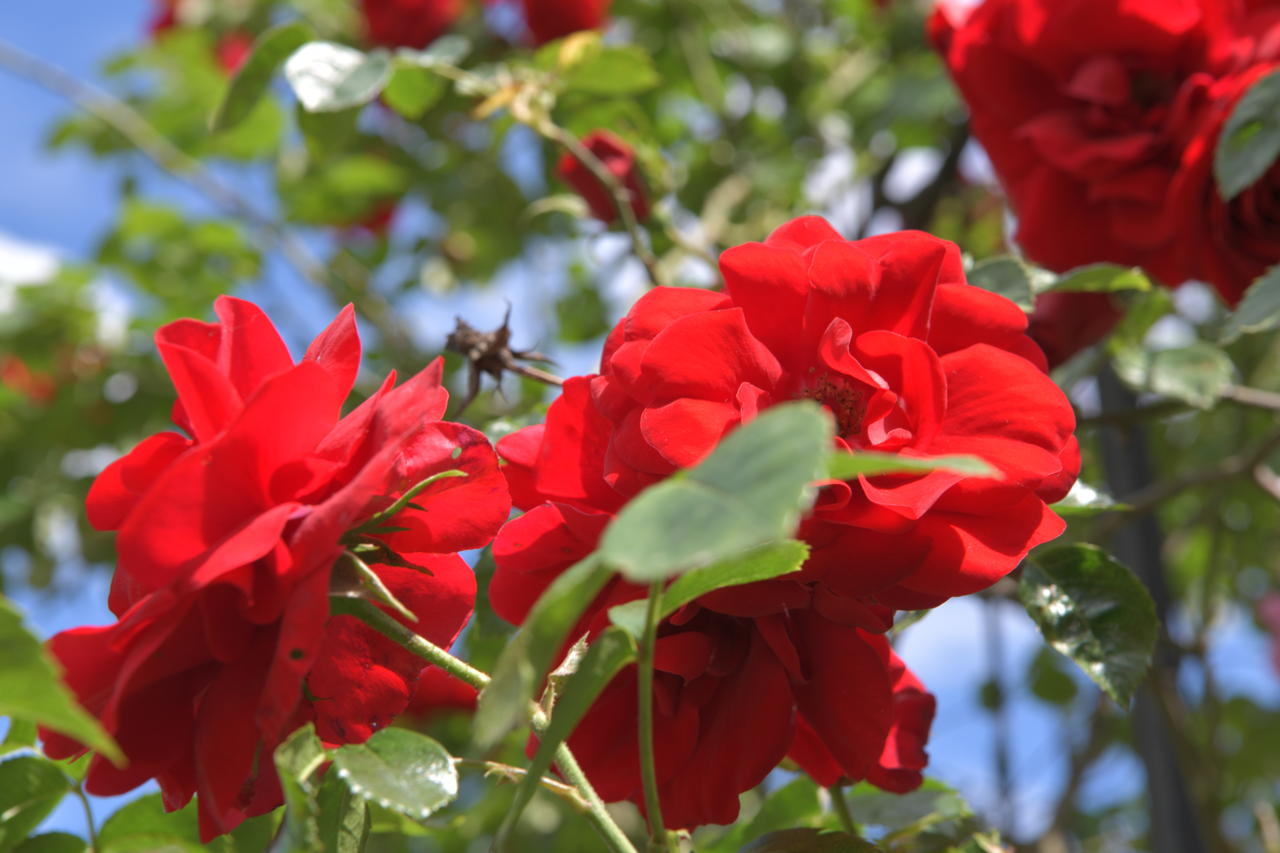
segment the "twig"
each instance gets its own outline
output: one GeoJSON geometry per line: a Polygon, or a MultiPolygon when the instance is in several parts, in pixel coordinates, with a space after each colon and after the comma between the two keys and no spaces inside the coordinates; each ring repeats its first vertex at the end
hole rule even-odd
{"type": "Polygon", "coordinates": [[[622,181],[607,168],[602,161],[572,134],[547,119],[525,122],[541,136],[564,147],[571,155],[585,166],[601,184],[609,190],[618,213],[628,234],[635,254],[645,267],[652,283],[656,286],[667,285],[665,275],[644,238],[633,210],[630,192],[622,181]]]}
{"type": "Polygon", "coordinates": [[[844,791],[844,784],[837,784],[828,789],[831,799],[833,809],[843,829],[851,835],[858,836],[858,828],[850,810],[844,791]]]}
{"type": "Polygon", "coordinates": [[[359,298],[362,312],[374,325],[390,347],[406,359],[414,350],[406,333],[395,321],[390,305],[361,281],[340,277],[313,257],[304,243],[280,224],[258,210],[234,189],[217,178],[202,162],[183,151],[158,131],[129,104],[0,38],[0,67],[68,100],[79,109],[109,126],[162,171],[182,181],[228,213],[249,225],[252,237],[267,249],[274,245],[289,264],[304,278],[336,295],[348,291],[359,298]]]}
{"type": "MultiPolygon", "coordinates": [[[[461,757],[453,757],[454,765],[474,767],[484,770],[486,775],[499,775],[514,783],[528,775],[527,769],[494,761],[461,757]]],[[[580,811],[586,813],[589,809],[589,805],[578,790],[571,786],[545,776],[539,780],[539,784],[546,789],[569,802],[580,811]]]]}

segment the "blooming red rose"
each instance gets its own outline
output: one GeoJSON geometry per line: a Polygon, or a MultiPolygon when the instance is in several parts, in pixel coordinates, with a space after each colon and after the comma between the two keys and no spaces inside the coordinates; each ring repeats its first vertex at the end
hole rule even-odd
{"type": "Polygon", "coordinates": [[[474,687],[458,679],[436,666],[431,666],[422,671],[418,679],[414,691],[404,712],[405,715],[428,721],[437,715],[451,711],[472,712],[476,707],[478,692],[474,687]]]}
{"type": "Polygon", "coordinates": [[[1028,333],[1044,352],[1050,368],[1060,365],[1080,351],[1102,340],[1119,322],[1124,315],[1110,294],[1081,292],[1047,292],[1036,297],[1034,309],[1029,319],[1028,333]]]}
{"type": "MultiPolygon", "coordinates": [[[[117,531],[118,564],[109,599],[116,624],[61,632],[50,643],[79,699],[115,737],[129,761],[122,769],[95,755],[85,781],[90,793],[120,794],[154,777],[169,809],[179,808],[198,792],[201,833],[206,840],[281,804],[281,791],[269,755],[287,733],[308,720],[329,743],[362,742],[406,707],[422,662],[348,616],[329,617],[328,598],[335,563],[351,561],[348,550],[355,547],[391,592],[419,618],[411,627],[438,645],[449,645],[471,615],[475,579],[456,551],[485,545],[508,512],[509,499],[491,447],[475,429],[438,420],[447,405],[439,361],[397,388],[392,374],[376,393],[345,417],[339,412],[359,369],[360,348],[350,305],[312,344],[296,365],[266,315],[250,303],[222,296],[216,304],[219,323],[178,320],[157,332],[157,346],[178,392],[172,419],[184,431],[153,435],[97,477],[87,501],[89,519],[96,528],[117,531]],[[394,533],[358,528],[410,487],[437,473],[457,469],[467,476],[438,479],[393,518],[394,533]]],[[[46,752],[59,758],[84,750],[65,736],[45,732],[46,752]]]]}
{"type": "MultiPolygon", "coordinates": [[[[793,399],[814,398],[834,414],[838,446],[922,457],[958,453],[982,456],[1001,473],[998,480],[942,471],[823,482],[816,506],[800,528],[813,553],[800,572],[781,579],[715,591],[664,624],[663,638],[697,632],[703,639],[684,638],[658,670],[680,675],[684,691],[706,673],[695,696],[704,724],[673,716],[671,742],[701,744],[713,729],[737,732],[704,770],[722,781],[715,796],[676,790],[672,826],[724,820],[736,813],[736,795],[788,752],[817,778],[867,778],[898,791],[918,777],[932,704],[874,635],[889,626],[895,608],[920,608],[984,588],[1012,570],[1031,548],[1059,534],[1064,524],[1046,506],[1066,493],[1079,466],[1072,408],[1045,372],[1045,357],[1026,334],[1027,318],[1013,302],[966,284],[956,246],[915,231],[846,242],[824,221],[813,216],[784,225],[766,241],[733,248],[720,257],[727,292],[661,287],[643,296],[607,339],[599,375],[571,378],[541,425],[516,432],[499,443],[512,493],[526,513],[505,526],[493,546],[497,568],[489,597],[498,614],[518,623],[553,577],[588,553],[617,510],[644,488],[704,458],[727,432],[769,406],[793,399]],[[769,703],[728,698],[723,705],[699,705],[723,689],[733,696],[769,696],[769,703]],[[846,669],[825,679],[829,647],[841,649],[846,669]]],[[[643,595],[642,590],[615,580],[590,607],[581,629],[593,628],[606,606],[643,595]]],[[[616,779],[615,795],[634,779],[630,768],[594,771],[616,779]]]]}
{"type": "Polygon", "coordinates": [[[1274,179],[1268,178],[1257,196],[1222,206],[1213,183],[1212,160],[1218,132],[1241,85],[1223,81],[1274,57],[1276,39],[1270,35],[1244,36],[1266,23],[1259,15],[1244,21],[1234,5],[1203,0],[1141,0],[1120,4],[1104,0],[988,0],[975,8],[942,4],[931,19],[930,32],[970,109],[973,132],[989,154],[1018,219],[1017,241],[1031,259],[1058,271],[1098,261],[1141,265],[1170,287],[1192,278],[1210,281],[1228,302],[1235,303],[1257,272],[1280,258],[1274,212],[1274,179]]]}
{"type": "Polygon", "coordinates": [[[361,0],[361,4],[367,37],[372,43],[388,47],[424,48],[454,25],[462,10],[462,0],[361,0]]]}
{"type": "MultiPolygon", "coordinates": [[[[582,139],[582,144],[599,159],[603,166],[623,184],[630,196],[631,208],[637,221],[643,221],[649,214],[648,195],[636,163],[634,150],[624,141],[605,130],[595,130],[582,139]]],[[[557,166],[557,175],[577,191],[587,203],[592,215],[609,225],[619,220],[619,213],[612,191],[583,163],[569,153],[564,153],[557,166]]]]}
{"type": "Polygon", "coordinates": [[[612,0],[521,0],[526,22],[536,44],[540,45],[579,31],[599,29],[605,26],[612,0]]]}

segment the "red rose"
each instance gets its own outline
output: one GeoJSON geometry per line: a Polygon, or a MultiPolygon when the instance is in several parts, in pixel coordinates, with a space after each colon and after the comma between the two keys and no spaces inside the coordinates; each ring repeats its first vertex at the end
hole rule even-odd
{"type": "MultiPolygon", "coordinates": [[[[750,667],[727,653],[704,658],[674,655],[686,690],[702,666],[717,679],[748,679],[725,688],[770,697],[769,703],[729,701],[705,723],[752,733],[736,740],[743,765],[721,770],[737,785],[768,771],[787,750],[818,778],[867,778],[897,790],[919,773],[930,712],[917,683],[895,674],[879,638],[897,608],[920,608],[984,588],[1013,569],[1031,548],[1058,535],[1064,526],[1045,504],[1065,494],[1080,465],[1071,406],[1045,373],[1043,355],[1026,334],[1026,316],[1011,301],[966,284],[956,246],[914,231],[846,242],[824,221],[812,216],[784,225],[765,242],[734,247],[721,257],[726,293],[660,287],[643,296],[607,339],[600,374],[569,379],[542,426],[520,430],[498,444],[516,503],[529,511],[506,525],[493,546],[497,568],[489,594],[498,614],[517,623],[553,577],[590,551],[615,512],[640,490],[707,456],[724,434],[766,407],[791,399],[815,398],[833,412],[840,447],[921,456],[966,453],[984,457],[1003,474],[999,480],[942,472],[824,482],[817,504],[800,529],[813,551],[802,572],[781,579],[716,591],[669,621],[662,636],[673,636],[704,612],[706,645],[744,650],[763,643],[750,667]],[[828,695],[821,676],[830,644],[845,649],[844,658],[864,661],[857,679],[833,675],[828,695]],[[791,705],[796,709],[796,727],[758,716],[791,705]],[[797,690],[806,683],[822,693],[807,706],[797,690]],[[885,709],[874,721],[841,718],[877,708],[885,709]],[[782,671],[769,686],[749,682],[772,673],[772,659],[782,671]],[[856,701],[832,702],[839,691],[856,691],[856,701]],[[895,682],[904,698],[901,710],[891,697],[895,682]]],[[[716,802],[679,793],[671,825],[725,820],[740,788],[720,790],[716,802]]],[[[606,606],[644,594],[637,588],[615,580],[591,607],[581,628],[593,628],[606,606]]],[[[632,779],[624,767],[608,773],[632,779]]]]}
{"type": "Polygon", "coordinates": [[[1029,320],[1028,333],[1044,352],[1050,368],[1060,365],[1077,353],[1103,339],[1123,317],[1123,313],[1109,294],[1081,292],[1048,292],[1038,296],[1029,320]]]}
{"type": "MultiPolygon", "coordinates": [[[[605,130],[595,130],[583,138],[581,143],[601,161],[607,171],[613,175],[624,185],[630,196],[632,210],[637,221],[643,221],[649,214],[648,196],[636,163],[634,151],[626,142],[605,130]]],[[[557,175],[572,187],[586,201],[593,216],[609,225],[620,219],[613,193],[589,168],[570,153],[564,153],[557,166],[557,175]]]]}
{"type": "Polygon", "coordinates": [[[1142,0],[1121,4],[1103,0],[988,0],[972,10],[942,5],[930,21],[930,32],[970,109],[973,132],[989,154],[1018,219],[1017,240],[1030,258],[1056,271],[1101,261],[1143,266],[1168,286],[1190,279],[1210,280],[1228,302],[1235,302],[1258,270],[1280,258],[1269,195],[1209,211],[1216,191],[1212,182],[1213,147],[1231,99],[1220,79],[1258,60],[1275,39],[1240,36],[1263,19],[1243,22],[1224,5],[1193,0],[1142,0]]]}
{"type": "Polygon", "coordinates": [[[31,370],[24,360],[14,355],[6,354],[0,356],[0,388],[7,388],[25,398],[31,403],[43,406],[51,402],[57,393],[57,383],[51,375],[43,371],[31,370]]]}
{"type": "Polygon", "coordinates": [[[236,74],[252,52],[254,41],[252,34],[241,31],[234,31],[222,37],[218,42],[215,49],[216,55],[219,65],[228,76],[236,74]]]}
{"type": "MultiPolygon", "coordinates": [[[[506,516],[510,502],[494,455],[483,435],[465,426],[438,421],[446,406],[439,361],[397,388],[393,377],[345,418],[339,412],[359,369],[360,347],[349,305],[295,365],[266,315],[250,303],[221,296],[216,305],[219,323],[178,320],[157,332],[158,348],[179,395],[172,417],[183,431],[152,435],[98,476],[87,501],[89,519],[96,528],[117,531],[118,564],[108,603],[120,621],[106,627],[65,630],[49,643],[79,699],[116,738],[130,763],[123,770],[95,755],[85,781],[89,792],[118,795],[154,777],[170,809],[180,808],[198,791],[201,832],[206,840],[281,804],[270,752],[295,727],[311,720],[330,743],[360,742],[405,709],[422,662],[348,616],[329,617],[330,570],[359,535],[365,559],[386,585],[420,620],[411,627],[437,644],[449,646],[470,616],[475,579],[456,551],[483,546],[506,516]],[[438,480],[393,518],[397,532],[378,535],[353,531],[415,483],[452,468],[468,475],[438,480]]],[[[45,732],[46,752],[59,758],[84,750],[65,736],[45,732]]]]}
{"type": "Polygon", "coordinates": [[[541,45],[575,32],[602,28],[606,24],[611,0],[521,0],[527,25],[537,45],[541,45]]]}
{"type": "Polygon", "coordinates": [[[476,706],[478,693],[475,688],[435,666],[431,666],[422,671],[404,714],[426,721],[442,713],[450,711],[473,712],[476,706]]]}
{"type": "Polygon", "coordinates": [[[454,25],[462,10],[462,0],[360,0],[367,36],[370,42],[387,47],[406,47],[416,49],[423,49],[454,25]]]}

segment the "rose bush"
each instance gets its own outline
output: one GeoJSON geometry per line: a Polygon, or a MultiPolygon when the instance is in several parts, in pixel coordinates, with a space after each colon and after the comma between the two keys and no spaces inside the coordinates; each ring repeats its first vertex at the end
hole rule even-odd
{"type": "Polygon", "coordinates": [[[603,28],[607,23],[609,10],[612,0],[521,0],[526,24],[536,45],[541,45],[576,32],[603,28]]]}
{"type": "Polygon", "coordinates": [[[1280,222],[1275,215],[1275,174],[1231,202],[1224,203],[1213,181],[1213,156],[1224,121],[1249,83],[1274,67],[1278,58],[1277,15],[1263,3],[1246,15],[1243,6],[1206,0],[1150,0],[1121,4],[1091,0],[987,0],[979,5],[941,4],[930,21],[932,38],[970,109],[973,133],[988,153],[1018,219],[1016,239],[1029,258],[1057,271],[1099,261],[1143,266],[1169,287],[1190,279],[1208,280],[1231,305],[1262,270],[1280,259],[1280,222]]]}
{"type": "Polygon", "coordinates": [[[361,9],[364,21],[366,36],[371,43],[388,47],[424,48],[453,26],[463,9],[462,0],[361,0],[361,9]]]}
{"type": "MultiPolygon", "coordinates": [[[[666,622],[657,666],[672,686],[658,691],[659,741],[682,744],[657,765],[665,780],[664,816],[672,826],[732,820],[737,798],[789,752],[818,779],[865,778],[900,789],[918,779],[929,716],[904,698],[905,721],[888,762],[876,772],[894,717],[894,688],[906,696],[925,695],[881,643],[896,608],[922,608],[986,587],[1012,570],[1031,548],[1060,534],[1064,525],[1045,503],[1064,496],[1079,468],[1072,407],[1046,374],[1044,356],[1026,334],[1027,317],[1011,301],[966,284],[956,246],[924,234],[908,232],[846,242],[823,220],[812,216],[783,225],[765,242],[742,245],[721,255],[726,292],[659,287],[642,297],[606,340],[600,374],[570,379],[543,424],[516,432],[498,443],[516,505],[528,511],[498,534],[490,599],[497,613],[518,624],[550,580],[591,551],[613,514],[642,489],[707,456],[724,434],[766,407],[791,399],[814,398],[834,414],[838,447],[923,457],[964,452],[986,458],[999,472],[999,478],[968,477],[951,471],[824,481],[815,507],[799,531],[813,551],[801,572],[779,579],[714,591],[666,622]],[[687,768],[676,763],[698,748],[719,757],[687,768]],[[770,696],[768,703],[743,702],[745,695],[770,696]]],[[[606,607],[644,595],[644,590],[615,579],[591,608],[581,628],[598,629],[606,607]]],[[[609,796],[635,797],[635,766],[615,761],[597,766],[609,796]]],[[[574,737],[618,725],[618,709],[602,700],[574,737]]],[[[624,679],[610,688],[611,701],[623,704],[624,679]]]]}
{"type": "MultiPolygon", "coordinates": [[[[270,751],[292,730],[311,720],[324,741],[337,744],[363,741],[407,706],[423,663],[350,616],[329,616],[328,599],[335,572],[361,557],[395,597],[417,616],[412,628],[439,645],[449,645],[471,615],[475,579],[456,551],[484,546],[508,513],[509,499],[491,447],[477,430],[440,420],[447,401],[438,361],[397,388],[392,373],[373,395],[343,418],[340,411],[359,371],[360,345],[349,305],[295,365],[267,316],[249,302],[223,297],[216,304],[219,323],[179,320],[159,330],[156,343],[178,393],[172,419],[183,431],[154,434],[101,473],[89,494],[87,510],[94,527],[117,531],[118,564],[109,599],[116,624],[63,631],[49,643],[79,700],[117,740],[129,763],[120,769],[98,755],[90,762],[85,788],[96,794],[120,794],[154,777],[169,809],[180,808],[197,792],[201,833],[206,840],[282,803],[270,751]],[[463,472],[431,483],[391,519],[379,518],[405,490],[449,470],[463,472]]],[[[52,756],[74,756],[84,748],[64,736],[45,731],[45,749],[52,756]]]]}

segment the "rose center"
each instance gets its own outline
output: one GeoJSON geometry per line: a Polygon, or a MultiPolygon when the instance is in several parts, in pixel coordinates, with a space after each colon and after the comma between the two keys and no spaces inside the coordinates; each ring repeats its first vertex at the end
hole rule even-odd
{"type": "Polygon", "coordinates": [[[813,399],[831,411],[836,421],[837,433],[848,440],[861,432],[867,408],[868,394],[864,387],[845,376],[825,372],[810,380],[801,390],[801,398],[813,399]]]}

